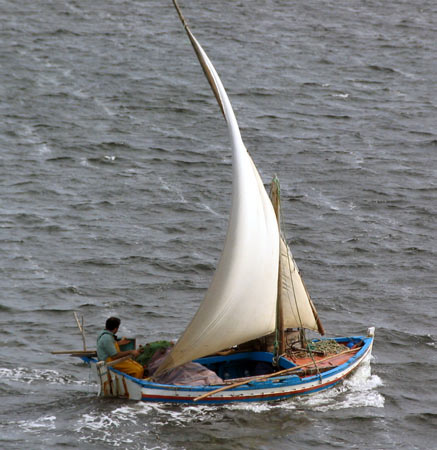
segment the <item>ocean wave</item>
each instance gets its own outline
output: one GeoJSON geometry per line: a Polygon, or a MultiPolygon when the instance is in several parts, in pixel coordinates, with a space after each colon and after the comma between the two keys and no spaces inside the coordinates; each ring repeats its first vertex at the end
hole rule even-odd
{"type": "Polygon", "coordinates": [[[14,368],[0,368],[0,378],[4,381],[8,381],[29,384],[48,384],[71,385],[86,385],[90,383],[83,380],[77,380],[74,376],[62,374],[56,370],[44,369],[39,369],[24,367],[18,367],[14,368]]]}

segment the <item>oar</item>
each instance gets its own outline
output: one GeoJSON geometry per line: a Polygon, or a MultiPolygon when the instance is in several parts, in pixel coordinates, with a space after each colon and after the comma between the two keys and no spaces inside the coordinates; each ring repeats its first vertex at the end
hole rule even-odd
{"type": "Polygon", "coordinates": [[[255,381],[263,381],[269,378],[275,377],[283,374],[292,372],[313,364],[318,365],[316,364],[336,357],[344,354],[358,351],[360,349],[349,349],[335,355],[331,355],[327,357],[320,359],[316,363],[312,361],[308,363],[297,366],[279,371],[271,374],[253,378],[249,380],[244,381],[235,383],[231,385],[225,386],[204,394],[200,396],[195,398],[194,401],[198,401],[220,392],[227,390],[255,381]]]}

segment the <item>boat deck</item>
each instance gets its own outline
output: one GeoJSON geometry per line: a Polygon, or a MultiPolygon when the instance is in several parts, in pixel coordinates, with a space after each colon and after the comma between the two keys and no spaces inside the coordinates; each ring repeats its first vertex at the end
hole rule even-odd
{"type": "MultiPolygon", "coordinates": [[[[312,356],[305,356],[293,355],[284,357],[297,366],[307,366],[302,369],[301,376],[306,376],[318,371],[325,371],[341,365],[345,363],[358,352],[361,347],[357,347],[349,350],[348,353],[327,355],[314,354],[312,356]],[[317,366],[317,369],[314,367],[317,366]]],[[[348,351],[346,347],[344,351],[348,351]]]]}

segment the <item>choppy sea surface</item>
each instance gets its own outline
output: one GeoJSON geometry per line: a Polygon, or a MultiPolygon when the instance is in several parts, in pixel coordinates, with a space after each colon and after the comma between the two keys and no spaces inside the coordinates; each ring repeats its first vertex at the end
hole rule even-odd
{"type": "Polygon", "coordinates": [[[344,383],[325,393],[278,403],[222,406],[166,406],[97,398],[97,386],[85,365],[72,357],[51,355],[51,351],[83,348],[73,311],[84,317],[88,347],[95,348],[95,338],[109,314],[122,317],[121,335],[136,336],[139,342],[177,338],[192,317],[209,284],[224,242],[231,197],[231,153],[223,119],[170,1],[100,0],[0,0],[0,409],[0,448],[14,449],[81,448],[172,449],[437,449],[436,265],[437,159],[437,5],[434,0],[221,1],[181,0],[185,16],[219,72],[235,110],[245,142],[267,185],[275,173],[281,180],[285,233],[329,335],[362,335],[370,325],[377,327],[373,359],[344,383]]]}

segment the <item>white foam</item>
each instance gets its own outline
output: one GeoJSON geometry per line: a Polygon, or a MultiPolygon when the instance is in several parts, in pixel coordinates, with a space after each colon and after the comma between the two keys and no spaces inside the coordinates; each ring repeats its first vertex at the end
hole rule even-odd
{"type": "Polygon", "coordinates": [[[333,97],[344,98],[348,98],[349,96],[350,95],[346,93],[344,94],[332,94],[333,97]]]}
{"type": "Polygon", "coordinates": [[[87,429],[99,431],[110,430],[114,428],[118,428],[121,423],[121,419],[115,415],[111,414],[85,414],[78,420],[78,426],[76,427],[76,431],[81,432],[87,429]]]}
{"type": "MultiPolygon", "coordinates": [[[[99,411],[83,414],[79,419],[73,430],[81,434],[80,440],[88,443],[94,441],[103,442],[112,446],[126,448],[131,444],[140,440],[144,440],[144,433],[148,433],[148,425],[152,423],[149,418],[145,421],[140,422],[139,417],[143,412],[150,412],[152,408],[144,407],[139,404],[116,407],[113,411],[103,413],[99,411]]],[[[154,448],[164,448],[160,446],[154,448]]]]}
{"type": "Polygon", "coordinates": [[[3,380],[7,380],[15,382],[20,382],[28,384],[42,382],[50,384],[59,384],[64,385],[69,384],[82,385],[89,384],[83,380],[75,380],[70,376],[62,375],[55,370],[34,369],[22,367],[17,367],[12,369],[4,368],[0,368],[0,378],[3,380]]]}
{"type": "Polygon", "coordinates": [[[52,430],[57,428],[55,423],[56,419],[56,416],[42,416],[35,420],[24,420],[15,422],[15,424],[25,432],[39,432],[42,430],[52,430]]]}
{"type": "Polygon", "coordinates": [[[51,148],[46,144],[44,143],[38,146],[38,153],[41,155],[53,153],[52,152],[51,148]]]}
{"type": "Polygon", "coordinates": [[[218,406],[212,405],[182,405],[176,409],[170,406],[162,404],[154,404],[148,406],[156,413],[150,422],[151,424],[161,426],[171,423],[171,424],[180,425],[195,423],[200,423],[212,420],[221,420],[224,412],[218,406]]]}
{"type": "Polygon", "coordinates": [[[262,413],[279,407],[286,407],[283,409],[294,409],[297,407],[293,404],[289,403],[283,403],[283,406],[279,406],[281,403],[276,404],[270,403],[237,403],[229,405],[229,409],[234,410],[239,410],[248,411],[256,413],[262,413]]]}
{"type": "Polygon", "coordinates": [[[75,429],[75,431],[81,433],[79,440],[84,442],[97,441],[101,441],[116,447],[120,446],[122,444],[131,444],[134,442],[132,436],[137,433],[129,433],[129,436],[125,433],[119,430],[122,422],[120,418],[112,414],[97,414],[84,414],[79,420],[78,425],[75,429]],[[117,432],[113,431],[117,428],[117,432]]]}
{"type": "Polygon", "coordinates": [[[384,397],[376,389],[383,384],[381,379],[376,375],[371,375],[370,364],[368,360],[362,363],[350,377],[337,386],[320,393],[306,397],[302,397],[299,399],[301,406],[308,407],[314,410],[326,412],[326,411],[352,408],[359,407],[375,407],[380,408],[384,407],[384,397]]]}

